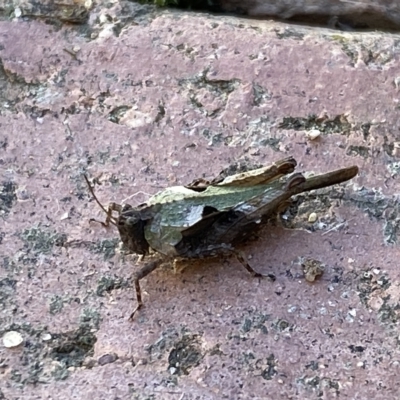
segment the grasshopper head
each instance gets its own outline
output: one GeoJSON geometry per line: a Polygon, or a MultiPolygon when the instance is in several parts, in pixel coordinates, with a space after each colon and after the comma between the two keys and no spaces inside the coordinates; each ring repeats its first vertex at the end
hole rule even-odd
{"type": "Polygon", "coordinates": [[[141,218],[140,211],[127,204],[124,205],[118,218],[116,225],[120,234],[121,239],[124,245],[129,251],[137,254],[142,255],[148,254],[149,250],[149,245],[145,238],[144,232],[144,228],[146,221],[141,218]]]}
{"type": "Polygon", "coordinates": [[[97,221],[106,227],[110,224],[115,225],[119,231],[122,242],[129,252],[141,255],[149,254],[149,245],[145,238],[144,229],[146,221],[142,216],[141,206],[134,208],[127,204],[123,206],[115,203],[110,203],[107,211],[95,194],[92,186],[87,176],[84,175],[85,180],[94,199],[100,207],[107,215],[106,221],[104,222],[97,221]],[[113,216],[113,211],[118,212],[118,217],[113,216]]]}

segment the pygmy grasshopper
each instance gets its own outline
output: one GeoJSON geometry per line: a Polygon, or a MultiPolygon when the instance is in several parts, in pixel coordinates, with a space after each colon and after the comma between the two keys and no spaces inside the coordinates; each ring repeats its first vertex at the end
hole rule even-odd
{"type": "MultiPolygon", "coordinates": [[[[236,254],[246,269],[256,276],[262,276],[255,272],[242,255],[235,250],[235,245],[244,241],[258,227],[284,208],[291,196],[307,191],[322,188],[349,180],[358,174],[358,166],[353,166],[306,178],[300,173],[293,173],[297,163],[291,156],[269,166],[229,176],[222,173],[211,181],[198,179],[186,186],[169,187],[149,198],[147,202],[134,207],[127,204],[121,205],[112,202],[106,210],[96,197],[87,177],[85,179],[94,198],[107,215],[104,226],[111,224],[117,227],[122,241],[128,252],[144,256],[153,251],[172,259],[210,257],[223,254],[236,254]]],[[[161,263],[161,258],[144,265],[133,277],[136,291],[137,305],[131,316],[143,305],[139,281],[157,268],[161,263]]]]}

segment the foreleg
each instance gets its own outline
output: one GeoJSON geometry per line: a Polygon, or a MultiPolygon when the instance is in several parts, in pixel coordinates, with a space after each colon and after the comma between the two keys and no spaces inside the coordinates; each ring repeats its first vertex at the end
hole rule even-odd
{"type": "Polygon", "coordinates": [[[135,288],[137,301],[137,305],[136,307],[131,314],[128,320],[132,320],[135,314],[143,305],[142,297],[141,293],[141,289],[139,281],[148,275],[161,265],[161,259],[156,259],[147,263],[137,272],[133,275],[133,280],[135,288]]]}

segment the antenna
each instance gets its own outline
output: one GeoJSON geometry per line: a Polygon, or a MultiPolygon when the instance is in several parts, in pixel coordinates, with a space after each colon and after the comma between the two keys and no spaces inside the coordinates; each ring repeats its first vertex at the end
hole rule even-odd
{"type": "Polygon", "coordinates": [[[96,202],[100,207],[107,215],[106,221],[104,222],[98,221],[94,219],[89,220],[99,222],[104,226],[109,226],[107,225],[111,222],[113,225],[117,225],[115,221],[115,218],[111,215],[112,211],[110,210],[106,210],[105,208],[98,199],[94,192],[94,190],[87,176],[85,174],[83,175],[88,186],[90,192],[92,196],[96,202]]]}

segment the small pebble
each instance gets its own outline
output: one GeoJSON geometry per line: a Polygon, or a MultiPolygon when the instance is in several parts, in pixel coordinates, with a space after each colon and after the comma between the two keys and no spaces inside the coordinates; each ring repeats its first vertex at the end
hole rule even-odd
{"type": "Polygon", "coordinates": [[[14,331],[9,331],[4,334],[3,339],[3,343],[6,348],[13,348],[18,346],[22,344],[24,340],[23,339],[22,335],[18,332],[14,331]]]}
{"type": "Polygon", "coordinates": [[[349,312],[347,313],[353,317],[357,317],[356,316],[357,313],[355,309],[351,309],[348,311],[349,312]]]}
{"type": "Polygon", "coordinates": [[[48,341],[52,339],[52,338],[51,334],[47,333],[43,333],[41,337],[42,341],[48,341]]]}
{"type": "Polygon", "coordinates": [[[324,266],[320,261],[312,259],[307,259],[302,262],[303,271],[305,278],[308,282],[313,282],[324,273],[324,266]]]}
{"type": "Polygon", "coordinates": [[[17,6],[14,10],[14,14],[16,18],[19,18],[22,14],[22,10],[18,7],[17,6]]]}
{"type": "Polygon", "coordinates": [[[98,18],[100,23],[102,24],[106,24],[105,23],[109,22],[109,18],[107,14],[101,14],[98,18]]]}
{"type": "Polygon", "coordinates": [[[319,130],[315,129],[311,130],[310,130],[305,133],[306,137],[310,140],[314,140],[318,138],[321,134],[321,132],[319,130]]]}
{"type": "Polygon", "coordinates": [[[373,270],[372,272],[376,275],[378,275],[380,273],[380,269],[376,269],[378,268],[374,269],[373,270]]]}
{"type": "Polygon", "coordinates": [[[310,214],[308,218],[308,222],[313,223],[317,221],[317,217],[318,218],[316,213],[314,212],[310,213],[310,214]]]}
{"type": "Polygon", "coordinates": [[[98,359],[98,364],[102,366],[108,364],[115,362],[118,358],[119,357],[115,354],[113,353],[111,354],[106,354],[102,356],[98,359]]]}

